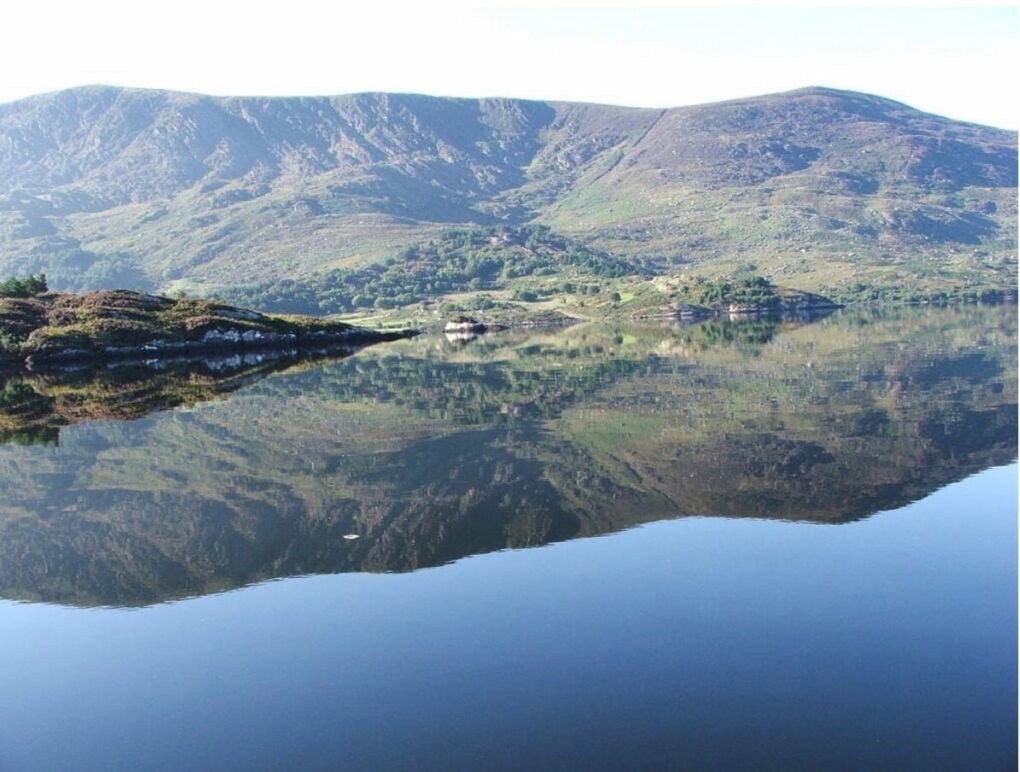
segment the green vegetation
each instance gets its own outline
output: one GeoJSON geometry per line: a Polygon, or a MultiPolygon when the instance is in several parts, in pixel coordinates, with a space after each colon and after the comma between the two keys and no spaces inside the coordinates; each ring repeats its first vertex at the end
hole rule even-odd
{"type": "MultiPolygon", "coordinates": [[[[235,357],[212,364],[200,359],[162,362],[155,366],[152,362],[121,363],[116,367],[58,369],[42,373],[0,372],[0,443],[39,444],[57,445],[61,427],[92,420],[132,420],[156,411],[218,399],[272,373],[284,371],[299,371],[321,355],[315,353],[302,356],[285,356],[235,357]]],[[[341,354],[334,352],[331,357],[337,359],[341,354]]]]}
{"type": "Polygon", "coordinates": [[[1016,301],[1017,294],[1016,289],[995,287],[980,283],[976,285],[951,286],[941,290],[879,285],[858,282],[844,287],[822,288],[822,292],[835,301],[846,305],[863,303],[878,304],[910,304],[987,303],[998,303],[1006,301],[1016,301]]]}
{"type": "Polygon", "coordinates": [[[916,302],[1016,292],[1017,283],[1017,134],[940,118],[879,97],[822,88],[667,110],[511,100],[445,100],[419,96],[369,94],[297,100],[226,99],[162,92],[88,88],[11,103],[0,116],[0,132],[23,138],[0,161],[0,177],[10,182],[0,199],[0,275],[44,271],[55,289],[135,288],[218,297],[276,312],[428,317],[439,302],[462,310],[478,303],[535,305],[584,317],[664,303],[646,277],[688,275],[722,283],[751,261],[772,285],[820,293],[844,302],[916,302]],[[211,144],[182,147],[155,127],[172,125],[183,113],[211,144]],[[102,154],[93,152],[95,121],[107,126],[102,154]],[[602,288],[598,299],[563,289],[569,284],[602,288]]]}
{"type": "Polygon", "coordinates": [[[174,299],[121,290],[108,290],[83,295],[49,294],[28,298],[0,298],[0,361],[16,359],[86,359],[128,355],[152,357],[177,351],[222,348],[322,346],[342,341],[366,342],[395,336],[354,328],[342,322],[317,318],[270,316],[212,301],[197,299],[174,299]]]}
{"type": "Polygon", "coordinates": [[[40,274],[36,276],[29,276],[22,278],[11,277],[0,282],[0,298],[10,297],[17,298],[27,298],[48,292],[47,281],[45,274],[40,274]]]}
{"type": "Polygon", "coordinates": [[[697,280],[694,285],[694,293],[697,303],[711,307],[732,305],[767,308],[773,308],[779,305],[780,299],[776,289],[768,279],[760,276],[748,276],[730,280],[697,280]]]}
{"type": "MultiPolygon", "coordinates": [[[[305,280],[282,280],[226,290],[224,296],[238,303],[267,310],[306,313],[339,313],[370,309],[389,310],[451,294],[504,289],[513,285],[515,280],[543,276],[573,276],[595,278],[613,278],[641,274],[642,268],[577,244],[540,225],[531,226],[483,228],[445,231],[436,238],[400,249],[381,263],[358,269],[339,269],[305,280]]],[[[532,302],[538,299],[537,292],[527,289],[516,289],[514,299],[532,302]]]]}

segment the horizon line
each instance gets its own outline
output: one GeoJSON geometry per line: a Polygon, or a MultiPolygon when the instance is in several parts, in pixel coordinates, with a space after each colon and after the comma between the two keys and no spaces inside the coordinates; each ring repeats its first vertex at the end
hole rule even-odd
{"type": "Polygon", "coordinates": [[[128,86],[109,83],[83,83],[77,85],[32,94],[0,102],[0,108],[22,102],[75,91],[104,90],[147,92],[220,100],[247,99],[281,100],[326,99],[375,95],[414,97],[455,101],[475,101],[496,100],[553,104],[585,105],[633,110],[672,110],[720,105],[764,98],[808,94],[814,92],[857,96],[877,99],[928,115],[963,123],[1015,133],[1018,129],[955,118],[942,114],[927,111],[895,98],[875,93],[815,84],[806,85],[786,90],[752,94],[710,101],[658,106],[623,104],[610,102],[496,95],[467,96],[408,91],[366,90],[332,93],[302,94],[216,94],[207,92],[149,86],[128,86]]]}

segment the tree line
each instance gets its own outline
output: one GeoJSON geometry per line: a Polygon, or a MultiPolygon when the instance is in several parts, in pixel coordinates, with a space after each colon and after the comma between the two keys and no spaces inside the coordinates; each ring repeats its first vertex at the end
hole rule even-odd
{"type": "Polygon", "coordinates": [[[29,275],[25,277],[13,277],[0,281],[0,297],[28,298],[48,291],[47,279],[45,274],[41,273],[37,275],[29,275]]]}
{"type": "Polygon", "coordinates": [[[551,232],[547,226],[532,226],[450,230],[427,242],[403,247],[381,263],[354,269],[339,269],[309,278],[280,280],[229,290],[227,296],[231,301],[265,310],[307,313],[332,313],[374,308],[385,309],[400,307],[454,293],[507,288],[516,278],[558,275],[569,269],[589,277],[614,278],[643,272],[641,268],[578,244],[551,232]]]}

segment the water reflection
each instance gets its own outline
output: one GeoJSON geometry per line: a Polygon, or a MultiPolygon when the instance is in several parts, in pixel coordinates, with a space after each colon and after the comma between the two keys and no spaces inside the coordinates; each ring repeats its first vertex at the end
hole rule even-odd
{"type": "Polygon", "coordinates": [[[58,444],[61,427],[95,419],[135,419],[156,411],[212,400],[241,388],[275,372],[300,369],[322,359],[337,360],[354,354],[360,347],[333,347],[318,354],[293,350],[283,350],[205,357],[186,357],[146,360],[126,360],[105,365],[53,367],[39,371],[15,369],[0,370],[0,443],[31,444],[58,444]]]}
{"type": "Polygon", "coordinates": [[[0,414],[7,436],[23,440],[37,430],[51,445],[4,445],[0,454],[0,592],[4,597],[82,605],[136,605],[222,590],[270,578],[322,572],[411,570],[478,553],[616,531],[638,523],[688,515],[779,518],[837,524],[903,505],[957,479],[1016,457],[1016,311],[1010,307],[841,313],[813,324],[759,320],[678,327],[589,325],[486,336],[465,343],[436,336],[373,347],[348,358],[263,377],[258,368],[132,374],[123,388],[111,374],[60,381],[8,381],[0,414]],[[157,406],[189,406],[145,415],[157,406]],[[232,390],[230,399],[203,401],[232,390]]]}

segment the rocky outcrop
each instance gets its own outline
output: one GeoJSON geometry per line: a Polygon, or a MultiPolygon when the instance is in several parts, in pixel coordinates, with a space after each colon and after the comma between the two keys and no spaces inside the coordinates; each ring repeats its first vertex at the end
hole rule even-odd
{"type": "Polygon", "coordinates": [[[732,317],[763,315],[803,315],[834,310],[842,306],[822,296],[810,293],[795,293],[785,296],[776,296],[774,302],[761,304],[729,304],[725,309],[727,314],[732,317]]]}
{"type": "Polygon", "coordinates": [[[485,332],[506,329],[506,325],[494,323],[487,323],[468,316],[458,316],[446,323],[443,332],[449,334],[462,334],[473,335],[485,333],[485,332]]]}
{"type": "Polygon", "coordinates": [[[667,305],[652,309],[647,309],[633,314],[631,318],[638,320],[687,320],[692,321],[704,319],[714,316],[716,312],[712,308],[686,303],[672,303],[667,305]]]}
{"type": "Polygon", "coordinates": [[[278,317],[210,301],[167,298],[122,290],[75,295],[49,293],[15,302],[0,298],[0,340],[4,341],[2,362],[34,366],[72,362],[120,359],[155,359],[215,353],[287,349],[297,351],[321,350],[398,339],[416,334],[413,330],[375,331],[327,319],[311,317],[278,317]]]}
{"type": "Polygon", "coordinates": [[[785,290],[767,296],[762,301],[754,303],[742,303],[726,302],[712,306],[700,305],[684,302],[677,302],[651,309],[646,309],[632,314],[631,318],[637,320],[696,322],[721,316],[736,318],[756,316],[810,316],[814,314],[828,312],[842,306],[821,295],[798,291],[785,290]]]}
{"type": "MultiPolygon", "coordinates": [[[[244,353],[281,351],[293,354],[313,353],[352,346],[401,339],[418,333],[411,330],[384,332],[352,327],[346,330],[315,332],[306,334],[245,331],[226,329],[213,329],[197,340],[167,340],[153,339],[140,345],[109,345],[92,348],[61,348],[57,346],[48,346],[24,357],[24,362],[31,367],[53,363],[80,362],[96,360],[137,359],[145,360],[193,356],[202,357],[209,354],[232,352],[244,353]]],[[[22,360],[11,356],[10,363],[17,363],[22,360]]]]}

